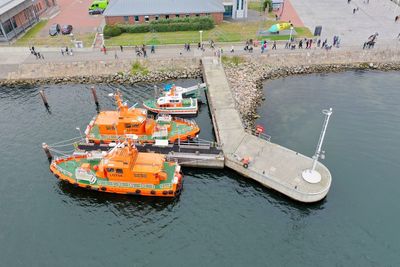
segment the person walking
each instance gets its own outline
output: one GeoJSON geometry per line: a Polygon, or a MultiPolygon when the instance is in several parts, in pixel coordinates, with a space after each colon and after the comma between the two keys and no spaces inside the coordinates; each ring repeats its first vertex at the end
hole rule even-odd
{"type": "Polygon", "coordinates": [[[155,52],[155,48],[154,43],[151,47],[151,53],[154,54],[155,52]]]}
{"type": "Polygon", "coordinates": [[[71,47],[69,55],[72,56],[73,56],[73,49],[71,47]]]}
{"type": "Polygon", "coordinates": [[[103,52],[105,56],[107,54],[107,50],[104,44],[103,47],[103,52]]]}
{"type": "Polygon", "coordinates": [[[114,55],[115,59],[119,59],[118,58],[117,52],[116,49],[114,55]]]}
{"type": "Polygon", "coordinates": [[[272,50],[276,50],[276,41],[273,42],[272,50]]]}
{"type": "Polygon", "coordinates": [[[63,48],[61,48],[61,52],[62,56],[64,56],[64,52],[63,48]]]}
{"type": "Polygon", "coordinates": [[[123,47],[124,46],[120,45],[120,51],[123,52],[123,47]]]}
{"type": "Polygon", "coordinates": [[[230,52],[233,53],[234,53],[234,46],[232,44],[230,52]]]}

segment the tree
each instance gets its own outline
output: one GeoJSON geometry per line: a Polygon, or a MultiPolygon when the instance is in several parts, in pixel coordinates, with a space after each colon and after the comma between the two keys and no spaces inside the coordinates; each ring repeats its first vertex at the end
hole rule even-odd
{"type": "Polygon", "coordinates": [[[272,10],[272,0],[264,0],[263,4],[263,8],[264,12],[268,7],[268,12],[271,12],[272,10]]]}

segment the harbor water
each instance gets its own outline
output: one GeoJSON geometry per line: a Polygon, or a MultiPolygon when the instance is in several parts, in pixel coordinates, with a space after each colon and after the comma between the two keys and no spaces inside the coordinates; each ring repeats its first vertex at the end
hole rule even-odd
{"type": "MultiPolygon", "coordinates": [[[[323,119],[322,108],[334,108],[325,142],[326,158],[324,162],[332,173],[333,183],[327,198],[316,204],[299,204],[227,169],[218,170],[184,169],[184,189],[181,196],[174,200],[106,194],[72,187],[59,181],[49,172],[47,160],[41,148],[42,141],[50,144],[80,135],[76,127],[83,130],[96,112],[89,85],[49,85],[38,87],[0,88],[0,159],[0,266],[271,266],[396,266],[400,264],[400,235],[397,229],[400,224],[400,216],[397,201],[400,194],[400,133],[400,92],[397,88],[399,80],[397,72],[353,72],[299,76],[264,82],[266,100],[259,109],[260,118],[258,123],[263,124],[273,141],[310,156],[314,153],[323,119]],[[45,90],[50,106],[49,113],[41,103],[39,89],[45,90]]],[[[118,86],[130,106],[154,95],[153,84],[138,84],[134,86],[118,86]]],[[[96,85],[101,109],[114,109],[113,100],[107,95],[118,87],[114,85],[96,85]]],[[[200,138],[213,139],[212,126],[206,106],[202,105],[198,120],[201,128],[200,138]]],[[[179,80],[176,85],[189,86],[197,84],[200,80],[179,80]]],[[[58,148],[68,151],[73,147],[58,148]]]]}

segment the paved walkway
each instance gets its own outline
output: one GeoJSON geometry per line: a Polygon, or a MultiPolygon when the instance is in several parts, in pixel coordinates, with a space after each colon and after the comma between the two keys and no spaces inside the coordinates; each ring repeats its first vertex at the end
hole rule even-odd
{"type": "MultiPolygon", "coordinates": [[[[399,14],[395,14],[396,4],[388,0],[369,0],[369,4],[363,0],[351,0],[349,5],[346,0],[323,0],[315,1],[291,0],[293,5],[300,17],[311,31],[314,32],[315,26],[322,25],[322,37],[327,38],[331,42],[333,35],[340,35],[342,45],[361,45],[366,41],[368,37],[376,32],[379,32],[378,42],[384,42],[388,43],[392,42],[400,32],[400,21],[396,23],[394,21],[395,16],[399,14]],[[359,9],[353,15],[353,9],[359,9]]],[[[400,13],[400,7],[398,13],[400,13]]]]}
{"type": "Polygon", "coordinates": [[[297,27],[303,27],[304,25],[303,21],[302,21],[292,4],[290,0],[285,0],[284,3],[284,4],[282,9],[277,11],[276,13],[280,18],[280,20],[285,21],[291,21],[292,24],[297,27]]]}
{"type": "Polygon", "coordinates": [[[230,89],[222,66],[216,57],[206,57],[202,59],[203,65],[203,75],[208,87],[207,91],[211,113],[212,113],[214,128],[218,142],[222,143],[225,159],[225,166],[231,168],[245,176],[257,181],[266,186],[282,193],[293,199],[303,202],[315,202],[324,198],[328,192],[331,184],[331,175],[328,169],[320,163],[317,164],[317,171],[321,174],[322,179],[319,183],[311,184],[304,180],[301,175],[302,171],[312,166],[312,159],[298,153],[245,132],[230,89]],[[250,157],[250,162],[247,168],[243,167],[241,160],[246,157],[250,157]]]}

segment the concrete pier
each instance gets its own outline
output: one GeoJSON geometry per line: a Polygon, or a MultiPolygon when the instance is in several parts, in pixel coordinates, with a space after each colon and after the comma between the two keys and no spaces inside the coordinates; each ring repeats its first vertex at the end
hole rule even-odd
{"type": "Polygon", "coordinates": [[[302,172],[312,166],[312,159],[294,151],[255,136],[245,131],[239,113],[235,107],[235,102],[222,66],[216,57],[205,57],[202,59],[203,75],[208,87],[207,94],[217,140],[222,146],[225,158],[225,165],[241,174],[300,202],[315,202],[324,198],[328,193],[331,183],[331,175],[328,169],[322,164],[318,162],[316,169],[321,175],[321,182],[313,184],[309,183],[302,178],[302,172]],[[251,158],[247,168],[245,168],[242,159],[247,157],[251,158]]]}

